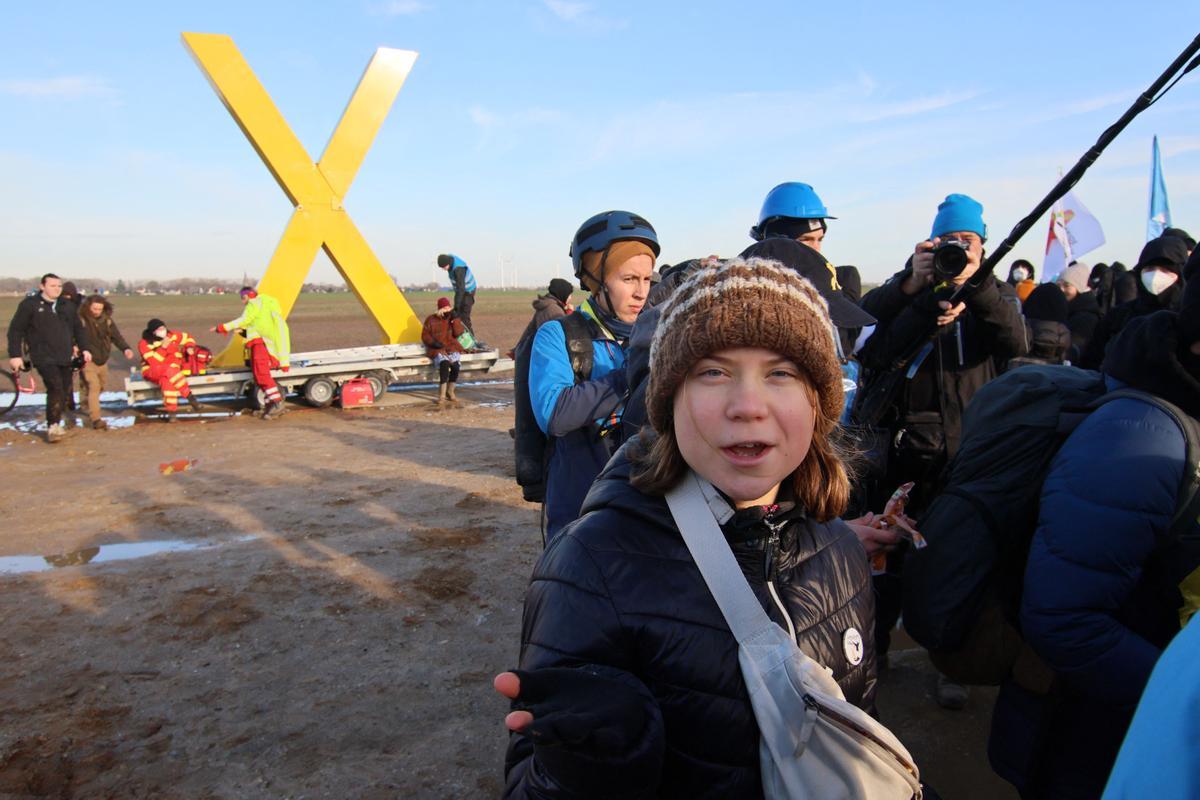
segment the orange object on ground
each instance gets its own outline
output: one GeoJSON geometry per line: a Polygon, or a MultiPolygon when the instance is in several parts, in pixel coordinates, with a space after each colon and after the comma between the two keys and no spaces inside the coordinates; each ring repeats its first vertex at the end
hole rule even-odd
{"type": "Polygon", "coordinates": [[[180,459],[165,463],[159,463],[159,472],[164,475],[169,475],[178,472],[189,470],[198,463],[198,459],[180,459]]]}

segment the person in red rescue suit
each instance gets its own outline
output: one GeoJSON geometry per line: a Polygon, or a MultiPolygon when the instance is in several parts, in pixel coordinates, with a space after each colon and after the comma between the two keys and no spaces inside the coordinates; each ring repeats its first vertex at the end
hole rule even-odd
{"type": "Polygon", "coordinates": [[[196,340],[184,331],[170,331],[162,320],[150,319],[138,344],[138,349],[144,364],[141,375],[144,379],[158,384],[163,395],[163,408],[168,414],[168,421],[174,421],[180,397],[186,398],[195,410],[199,410],[199,403],[191,393],[183,369],[186,350],[196,347],[196,340]]]}
{"type": "Polygon", "coordinates": [[[455,386],[459,375],[461,354],[465,351],[458,339],[467,329],[462,320],[453,312],[450,300],[444,296],[437,300],[437,311],[424,320],[422,332],[422,341],[427,350],[427,356],[432,359],[439,372],[439,392],[437,404],[439,410],[444,409],[447,399],[455,408],[460,405],[455,393],[455,386]]]}
{"type": "Polygon", "coordinates": [[[244,332],[247,364],[251,368],[255,382],[265,395],[266,403],[262,416],[266,420],[283,413],[283,396],[271,372],[274,368],[285,372],[289,371],[290,349],[290,332],[279,303],[274,297],[257,293],[252,287],[244,287],[238,292],[244,305],[244,311],[238,318],[214,327],[211,331],[228,334],[239,330],[244,332]]]}

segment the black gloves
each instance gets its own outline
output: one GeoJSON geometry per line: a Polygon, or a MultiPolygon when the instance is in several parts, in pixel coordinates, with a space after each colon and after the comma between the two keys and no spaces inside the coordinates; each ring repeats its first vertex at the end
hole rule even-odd
{"type": "Polygon", "coordinates": [[[514,670],[520,681],[520,694],[512,703],[513,710],[524,710],[533,714],[533,722],[522,731],[534,744],[535,756],[547,774],[563,787],[588,796],[653,796],[657,785],[665,739],[659,708],[647,689],[636,677],[616,669],[591,665],[578,668],[546,668],[529,671],[514,670]]]}
{"type": "Polygon", "coordinates": [[[445,345],[439,341],[433,341],[430,346],[434,349],[443,349],[445,345]]]}

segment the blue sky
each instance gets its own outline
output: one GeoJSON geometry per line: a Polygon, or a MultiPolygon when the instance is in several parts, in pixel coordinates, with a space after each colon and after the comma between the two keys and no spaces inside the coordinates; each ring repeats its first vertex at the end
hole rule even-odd
{"type": "MultiPolygon", "coordinates": [[[[615,207],[638,211],[658,227],[666,261],[741,251],[766,191],[784,179],[812,182],[834,215],[825,252],[834,263],[859,265],[868,281],[891,274],[927,231],[938,202],[949,192],[967,192],[982,201],[995,244],[1200,30],[1200,10],[1193,1],[1155,3],[1152,15],[1118,2],[895,3],[852,0],[834,4],[519,0],[367,0],[360,2],[114,2],[7,3],[0,38],[0,213],[7,243],[0,255],[0,275],[25,276],[53,270],[65,275],[132,278],[261,275],[292,209],[179,41],[182,30],[230,34],[314,160],[318,158],[371,54],[378,45],[417,50],[416,64],[346,200],[346,207],[387,269],[405,282],[436,279],[435,254],[452,250],[470,262],[484,284],[498,285],[502,258],[527,286],[571,273],[567,250],[572,233],[589,214],[615,207]]],[[[1103,224],[1109,244],[1083,259],[1134,262],[1145,237],[1152,134],[1160,136],[1173,222],[1200,235],[1200,79],[1193,73],[1128,128],[1075,189],[1103,224]]],[[[1046,227],[1041,222],[1014,251],[1040,265],[1046,227]]],[[[318,254],[311,279],[335,280],[334,266],[318,254]]]]}

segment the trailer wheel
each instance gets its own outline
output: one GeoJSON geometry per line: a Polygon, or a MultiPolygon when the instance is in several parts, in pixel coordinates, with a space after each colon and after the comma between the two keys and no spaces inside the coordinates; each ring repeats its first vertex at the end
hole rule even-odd
{"type": "Polygon", "coordinates": [[[373,370],[363,374],[363,376],[370,384],[374,400],[378,400],[381,396],[385,394],[392,380],[392,374],[385,370],[373,370]]]}
{"type": "Polygon", "coordinates": [[[336,387],[330,379],[323,377],[315,377],[308,380],[303,387],[303,395],[306,402],[317,408],[325,408],[332,404],[336,393],[336,387]]]}
{"type": "Polygon", "coordinates": [[[242,395],[244,396],[249,407],[254,410],[262,410],[266,405],[266,400],[265,393],[252,381],[246,381],[242,387],[242,395]]]}

